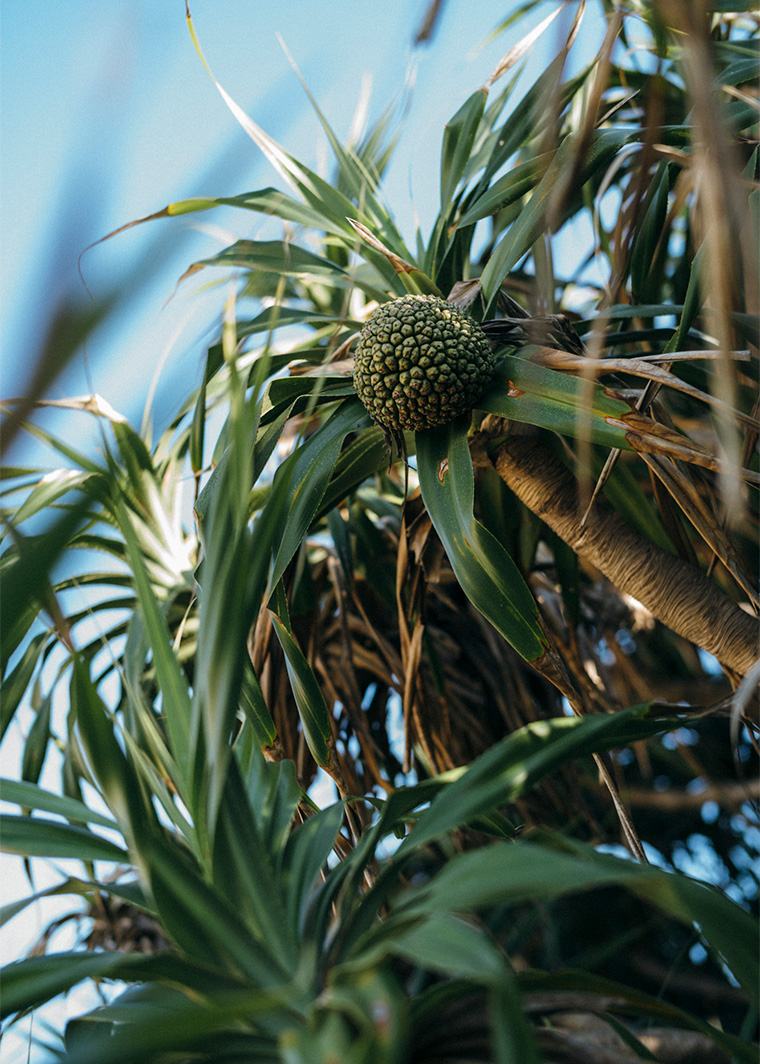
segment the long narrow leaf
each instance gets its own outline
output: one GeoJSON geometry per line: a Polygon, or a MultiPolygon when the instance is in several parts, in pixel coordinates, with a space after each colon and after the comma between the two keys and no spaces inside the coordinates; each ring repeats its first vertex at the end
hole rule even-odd
{"type": "Polygon", "coordinates": [[[94,778],[129,845],[137,859],[143,840],[158,826],[152,806],[144,799],[133,767],[117,741],[113,718],[109,713],[90,678],[88,664],[79,655],[74,661],[70,689],[71,710],[78,727],[94,778]]]}
{"type": "Polygon", "coordinates": [[[311,816],[294,831],[289,838],[285,856],[285,864],[288,885],[287,898],[289,923],[295,932],[303,934],[305,916],[312,889],[326,864],[342,822],[344,811],[342,802],[337,802],[311,816]]]}
{"type": "Polygon", "coordinates": [[[459,582],[471,602],[527,661],[535,661],[547,652],[547,643],[539,622],[537,605],[516,566],[501,544],[473,517],[474,477],[466,436],[466,424],[460,419],[442,427],[416,433],[418,471],[423,499],[459,582]]]}
{"type": "Polygon", "coordinates": [[[60,556],[68,547],[77,529],[85,522],[93,507],[93,499],[87,498],[77,502],[62,513],[48,530],[35,537],[22,537],[18,534],[12,561],[6,553],[2,575],[2,595],[0,599],[0,671],[4,671],[10,658],[23,638],[35,615],[52,594],[50,587],[50,573],[60,556]]]}
{"type": "MultiPolygon", "coordinates": [[[[6,730],[13,718],[23,697],[27,690],[50,638],[48,632],[42,632],[30,638],[15,666],[2,682],[2,699],[0,703],[0,740],[4,737],[6,730]]],[[[30,624],[32,617],[32,609],[28,613],[30,624]]]]}
{"type": "Polygon", "coordinates": [[[13,515],[13,522],[16,527],[30,517],[51,506],[58,500],[72,491],[81,488],[98,475],[84,471],[68,469],[57,469],[45,474],[13,515]]]}
{"type": "Polygon", "coordinates": [[[111,818],[96,812],[83,803],[71,798],[48,791],[31,782],[2,778],[0,782],[0,797],[4,802],[14,803],[26,808],[59,815],[73,822],[98,824],[105,827],[118,828],[117,823],[111,818]]]}
{"type": "Polygon", "coordinates": [[[432,914],[442,908],[470,912],[489,906],[555,898],[574,891],[610,885],[624,886],[687,925],[697,922],[705,940],[718,957],[728,965],[751,999],[755,1000],[759,989],[755,947],[758,931],[756,920],[716,889],[683,875],[598,853],[584,843],[569,844],[561,839],[559,849],[527,842],[496,844],[453,859],[415,899],[409,910],[432,914]]]}
{"type": "Polygon", "coordinates": [[[270,610],[270,616],[278,639],[285,655],[288,675],[309,748],[317,763],[324,768],[330,763],[330,745],[332,734],[328,709],[320,686],[300,648],[294,638],[280,618],[270,610]]]}
{"type": "MultiPolygon", "coordinates": [[[[550,220],[547,213],[557,184],[574,165],[574,158],[581,134],[572,134],[564,139],[541,181],[517,220],[496,247],[481,277],[482,288],[489,306],[494,303],[502,281],[534,244],[545,229],[550,220]]],[[[581,163],[576,181],[578,187],[582,186],[593,174],[606,168],[627,140],[627,134],[614,130],[607,130],[597,134],[581,163]]]]}
{"type": "Polygon", "coordinates": [[[494,214],[517,202],[532,189],[552,157],[547,153],[516,166],[507,174],[493,183],[487,190],[475,199],[457,219],[456,228],[462,228],[494,214]]]}
{"type": "Polygon", "coordinates": [[[382,431],[377,425],[363,430],[342,452],[335,467],[334,475],[327,488],[320,506],[320,512],[329,511],[344,499],[348,493],[357,487],[365,480],[376,473],[388,459],[388,450],[382,435],[382,431]]]}
{"type": "Polygon", "coordinates": [[[216,889],[224,896],[234,910],[243,918],[274,967],[293,973],[297,963],[296,937],[286,918],[286,900],[277,875],[278,855],[269,849],[269,841],[261,832],[237,767],[237,762],[233,760],[227,772],[223,799],[221,803],[214,838],[214,881],[216,889]]]}
{"type": "MultiPolygon", "coordinates": [[[[162,953],[144,955],[116,952],[75,952],[71,951],[32,957],[4,966],[2,970],[3,990],[1,1008],[3,1016],[31,1008],[67,991],[86,978],[100,979],[105,978],[130,980],[155,979],[201,991],[224,988],[235,983],[210,966],[190,963],[177,955],[162,953]]],[[[197,1001],[192,1005],[197,1009],[197,1001]]]]}
{"type": "Polygon", "coordinates": [[[384,234],[392,240],[402,255],[406,253],[401,235],[396,228],[392,218],[376,196],[378,185],[378,176],[366,166],[361,156],[355,152],[351,146],[342,145],[311,92],[281,37],[280,42],[304,89],[326,135],[337,160],[339,173],[336,185],[344,185],[354,201],[362,205],[363,209],[374,222],[376,227],[381,227],[384,234]]]}
{"type": "Polygon", "coordinates": [[[356,430],[366,419],[366,412],[358,399],[346,401],[330,418],[327,422],[282,465],[275,476],[272,499],[269,506],[278,512],[281,531],[270,578],[270,586],[275,587],[293,557],[317,512],[336,464],[343,441],[348,433],[356,430]],[[280,485],[287,490],[286,498],[282,499],[280,485]]]}
{"type": "Polygon", "coordinates": [[[0,1005],[0,1014],[4,1017],[21,1010],[31,1008],[68,990],[86,978],[102,978],[119,965],[122,955],[103,953],[78,953],[69,952],[31,958],[5,966],[2,970],[3,993],[0,1005]]]}
{"type": "Polygon", "coordinates": [[[475,138],[484,110],[488,94],[487,88],[481,88],[472,94],[445,126],[441,155],[440,189],[441,205],[441,214],[446,215],[450,211],[452,197],[470,159],[475,138]]]}
{"type": "Polygon", "coordinates": [[[285,276],[336,277],[344,277],[344,272],[339,266],[288,241],[260,241],[240,240],[212,257],[199,260],[185,273],[184,278],[204,267],[243,267],[247,269],[274,273],[285,276]]]}
{"type": "Polygon", "coordinates": [[[171,646],[171,638],[166,621],[158,605],[128,511],[123,500],[118,498],[115,507],[120,529],[124,538],[135,582],[135,586],[162,694],[162,706],[168,729],[173,756],[181,768],[188,766],[189,758],[191,703],[186,679],[171,646]]]}
{"type": "Polygon", "coordinates": [[[434,798],[429,809],[421,815],[413,831],[401,844],[399,854],[415,849],[482,814],[513,801],[547,774],[574,759],[650,737],[676,725],[676,721],[648,719],[649,705],[626,709],[616,714],[585,717],[561,717],[529,724],[502,740],[465,769],[434,798]]]}
{"type": "Polygon", "coordinates": [[[520,422],[536,425],[557,432],[628,450],[633,449],[622,429],[609,423],[607,417],[618,420],[630,413],[630,404],[607,393],[601,386],[539,366],[525,358],[502,354],[492,382],[479,402],[480,408],[490,413],[520,422]]]}
{"type": "Polygon", "coordinates": [[[255,939],[246,925],[221,894],[205,882],[194,868],[174,847],[164,842],[159,844],[150,844],[144,848],[144,859],[151,890],[163,925],[186,954],[204,964],[218,967],[233,977],[245,976],[254,986],[271,986],[282,982],[284,970],[255,939]]]}
{"type": "Polygon", "coordinates": [[[80,859],[85,861],[104,860],[115,862],[127,860],[126,851],[121,847],[79,825],[71,825],[36,817],[0,814],[0,848],[3,852],[31,856],[80,859]]]}
{"type": "Polygon", "coordinates": [[[277,737],[277,731],[264,697],[259,681],[250,665],[250,661],[245,663],[240,696],[240,705],[254,732],[261,747],[273,744],[277,737]]]}

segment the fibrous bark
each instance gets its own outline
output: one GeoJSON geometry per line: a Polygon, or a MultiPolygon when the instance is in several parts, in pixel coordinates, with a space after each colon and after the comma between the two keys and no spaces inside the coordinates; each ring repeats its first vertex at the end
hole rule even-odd
{"type": "Polygon", "coordinates": [[[581,556],[593,563],[617,588],[641,602],[657,619],[677,633],[715,656],[722,665],[742,675],[747,672],[758,656],[758,622],[726,595],[699,570],[641,536],[615,512],[600,502],[596,502],[582,526],[583,509],[574,478],[551,451],[533,437],[513,436],[503,442],[493,460],[497,472],[518,498],[581,556]]]}

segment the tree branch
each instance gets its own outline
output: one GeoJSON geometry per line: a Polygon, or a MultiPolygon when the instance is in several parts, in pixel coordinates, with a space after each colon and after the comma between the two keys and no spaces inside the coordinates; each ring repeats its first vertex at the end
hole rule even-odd
{"type": "Polygon", "coordinates": [[[581,556],[593,563],[613,584],[642,603],[657,619],[677,633],[715,656],[722,665],[742,675],[747,672],[758,656],[758,630],[756,620],[746,613],[699,570],[651,542],[625,523],[621,517],[602,502],[595,502],[585,524],[581,526],[582,509],[575,479],[549,449],[533,437],[511,435],[500,446],[492,463],[499,475],[524,504],[536,514],[581,556]]]}
{"type": "Polygon", "coordinates": [[[706,801],[713,801],[723,809],[740,807],[745,802],[760,799],[760,780],[749,780],[743,782],[709,785],[703,791],[693,792],[677,789],[657,791],[646,788],[629,787],[622,790],[621,796],[628,805],[639,807],[652,807],[663,811],[678,812],[690,809],[699,809],[706,801]]]}

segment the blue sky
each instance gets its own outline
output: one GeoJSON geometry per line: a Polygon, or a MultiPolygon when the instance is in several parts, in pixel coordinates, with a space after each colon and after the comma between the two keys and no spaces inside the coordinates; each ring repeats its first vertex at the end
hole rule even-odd
{"type": "MultiPolygon", "coordinates": [[[[171,201],[198,194],[229,195],[279,181],[227,109],[194,50],[185,22],[184,0],[78,0],[75,5],[46,0],[5,1],[1,8],[0,217],[4,255],[0,286],[0,395],[22,393],[33,355],[59,291],[87,297],[77,274],[77,256],[88,244],[125,223],[161,209],[171,201]]],[[[290,0],[278,5],[247,0],[193,0],[192,17],[208,62],[224,88],[267,132],[307,164],[327,174],[330,164],[326,140],[276,35],[280,34],[323,110],[341,137],[347,134],[365,76],[372,78],[370,117],[375,117],[403,86],[412,55],[412,42],[429,0],[386,0],[381,9],[365,0],[334,0],[329,4],[290,0]]],[[[55,398],[95,390],[138,423],[156,364],[167,360],[158,389],[160,426],[162,396],[195,386],[210,323],[218,319],[222,299],[192,281],[168,302],[176,280],[191,262],[241,237],[256,235],[261,219],[241,212],[221,211],[151,224],[124,234],[84,255],[82,270],[95,299],[102,299],[132,271],[141,282],[51,391],[55,398]]],[[[387,184],[387,194],[405,234],[412,240],[415,217],[428,228],[437,207],[438,156],[443,125],[525,31],[557,6],[554,0],[540,5],[530,19],[482,48],[483,41],[516,5],[515,0],[448,0],[433,45],[419,49],[412,106],[387,184]]],[[[589,17],[587,35],[574,48],[588,54],[599,46],[598,22],[589,17]]],[[[545,45],[556,52],[562,19],[545,36],[545,45]]],[[[88,440],[93,427],[81,417],[73,431],[88,440]]],[[[543,40],[535,49],[532,66],[546,57],[543,40]]]]}

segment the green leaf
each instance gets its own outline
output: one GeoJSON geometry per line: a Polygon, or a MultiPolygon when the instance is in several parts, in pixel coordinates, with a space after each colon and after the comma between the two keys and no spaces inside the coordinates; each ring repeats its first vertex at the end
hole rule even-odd
{"type": "Polygon", "coordinates": [[[29,1009],[66,991],[85,978],[101,978],[117,967],[121,959],[121,954],[69,952],[35,957],[4,966],[2,970],[3,995],[0,1005],[0,1014],[4,1017],[18,1011],[29,1009]]]}
{"type": "Polygon", "coordinates": [[[348,522],[343,517],[337,506],[329,510],[326,515],[327,527],[345,578],[350,583],[353,578],[353,556],[348,522]]]}
{"type": "Polygon", "coordinates": [[[509,1064],[513,1061],[525,1062],[525,1064],[542,1064],[545,1058],[541,1055],[536,1044],[534,1029],[526,1017],[513,973],[509,970],[509,978],[504,978],[490,988],[488,996],[489,1010],[492,1027],[492,1040],[494,1047],[494,1059],[509,1064]]]}
{"type": "Polygon", "coordinates": [[[80,893],[80,891],[65,889],[70,882],[78,882],[70,880],[56,886],[3,905],[0,908],[0,926],[3,926],[30,905],[46,897],[61,893],[80,893]]]}
{"type": "Polygon", "coordinates": [[[441,199],[441,214],[445,215],[450,211],[452,197],[470,159],[475,138],[484,110],[488,94],[486,88],[481,88],[472,94],[445,126],[441,155],[440,191],[441,199]]]}
{"type": "MultiPolygon", "coordinates": [[[[608,423],[607,418],[618,419],[630,412],[630,405],[608,393],[597,383],[534,364],[526,357],[502,355],[491,383],[478,405],[483,410],[501,417],[538,426],[560,433],[593,441],[611,447],[632,450],[624,429],[608,423]]],[[[529,356],[530,347],[524,351],[529,356]]]]}
{"type": "MultiPolygon", "coordinates": [[[[393,917],[381,925],[376,936],[379,940],[376,947],[369,940],[367,947],[373,960],[382,946],[382,951],[402,958],[412,965],[453,978],[465,978],[479,984],[496,984],[505,976],[504,959],[482,929],[449,912],[439,911],[405,929],[392,933],[393,917]]],[[[365,949],[358,949],[356,955],[356,960],[348,964],[366,962],[365,949]]]]}
{"type": "Polygon", "coordinates": [[[282,430],[289,417],[293,414],[297,406],[297,399],[295,403],[285,403],[276,408],[264,412],[260,420],[258,433],[253,452],[253,471],[252,482],[254,486],[257,484],[281,436],[282,430]],[[267,417],[271,412],[272,418],[267,417]]]}
{"type": "MultiPolygon", "coordinates": [[[[110,1004],[87,1016],[69,1021],[66,1027],[66,1061],[72,1064],[135,1064],[140,1061],[187,1060],[202,1054],[202,1059],[211,1062],[255,1061],[264,1064],[279,1064],[276,1037],[268,1032],[250,1031],[251,1017],[265,1010],[269,995],[261,992],[248,992],[231,996],[231,1001],[217,994],[210,1005],[205,995],[198,1001],[198,994],[186,994],[177,989],[147,984],[144,989],[127,991],[110,1004]]],[[[272,1009],[272,1014],[282,1022],[282,1009],[272,1009]]]]}
{"type": "Polygon", "coordinates": [[[630,268],[633,302],[653,301],[663,289],[662,266],[665,241],[663,240],[670,187],[668,163],[661,160],[648,186],[640,208],[642,213],[632,244],[630,255],[630,268]]]}
{"type": "MultiPolygon", "coordinates": [[[[123,731],[122,736],[129,760],[135,771],[135,778],[144,785],[144,790],[151,796],[153,805],[160,804],[170,821],[182,835],[194,854],[199,855],[200,843],[195,825],[188,820],[181,809],[176,797],[178,789],[182,784],[180,771],[165,746],[162,733],[154,716],[143,705],[138,708],[130,697],[130,702],[139,723],[135,730],[145,732],[139,737],[150,751],[150,757],[129,731],[123,731]]],[[[140,835],[147,832],[147,826],[141,826],[140,835]]]]}
{"type": "Polygon", "coordinates": [[[55,858],[73,858],[85,861],[103,860],[118,862],[127,860],[127,853],[124,849],[79,825],[71,825],[36,817],[0,813],[0,848],[4,852],[27,856],[37,856],[55,858]]]}
{"type": "MultiPolygon", "coordinates": [[[[189,769],[189,758],[191,702],[186,678],[172,649],[172,641],[166,620],[158,605],[133,525],[123,497],[118,497],[115,504],[117,520],[125,542],[147,637],[153,654],[153,661],[161,691],[163,712],[167,726],[172,754],[181,770],[189,769]]],[[[185,792],[182,799],[187,800],[188,796],[185,792]]]]}
{"type": "MultiPolygon", "coordinates": [[[[719,75],[718,80],[721,84],[738,86],[746,82],[756,81],[757,75],[757,57],[739,59],[729,64],[719,75]]],[[[735,6],[730,9],[735,12],[740,5],[734,0],[735,6]]]]}
{"type": "Polygon", "coordinates": [[[305,376],[301,377],[286,377],[273,380],[269,388],[269,398],[274,408],[286,403],[291,403],[296,399],[306,395],[324,401],[355,394],[352,380],[337,374],[326,374],[317,378],[305,376]]]}
{"type": "MultiPolygon", "coordinates": [[[[374,168],[366,166],[363,158],[349,145],[343,145],[337,137],[304,80],[291,56],[287,55],[320,122],[334,153],[338,166],[338,174],[334,184],[338,188],[345,187],[352,200],[360,204],[373,225],[391,238],[399,252],[404,254],[403,241],[394,224],[391,216],[376,196],[379,182],[379,174],[374,168]]],[[[250,119],[246,126],[251,134],[255,136],[250,119]]]]}
{"type": "Polygon", "coordinates": [[[144,897],[136,883],[93,882],[73,877],[69,877],[54,886],[0,907],[0,925],[3,925],[21,912],[26,907],[43,898],[64,895],[75,895],[81,897],[92,897],[96,892],[108,894],[109,896],[123,900],[129,904],[140,908],[144,911],[150,911],[144,897]]]}
{"type": "Polygon", "coordinates": [[[753,0],[711,0],[709,7],[711,11],[720,12],[750,12],[755,10],[756,6],[753,0]]]}
{"type": "Polygon", "coordinates": [[[248,660],[246,637],[258,610],[265,581],[272,530],[258,521],[254,535],[242,521],[245,515],[237,511],[234,476],[223,481],[225,489],[217,494],[207,519],[205,562],[201,585],[196,678],[193,696],[193,756],[196,760],[192,789],[194,809],[199,820],[201,806],[206,803],[209,830],[215,821],[226,780],[231,738],[248,660]]]}
{"type": "Polygon", "coordinates": [[[361,321],[312,309],[303,310],[285,306],[278,306],[276,316],[273,316],[272,308],[267,308],[250,321],[236,323],[236,334],[239,339],[265,332],[269,332],[274,328],[283,328],[295,325],[310,325],[316,328],[327,326],[341,327],[351,332],[358,331],[361,327],[361,321]]]}
{"type": "Polygon", "coordinates": [[[25,499],[23,503],[13,515],[13,523],[17,526],[30,517],[52,506],[56,501],[70,492],[80,488],[93,478],[93,474],[79,470],[67,469],[58,469],[46,473],[25,499]]]}
{"type": "Polygon", "coordinates": [[[244,759],[236,743],[236,752],[241,754],[238,759],[250,808],[255,818],[266,849],[279,869],[297,808],[303,797],[303,791],[297,779],[295,763],[288,758],[274,762],[265,760],[260,750],[254,748],[250,750],[250,757],[246,765],[242,764],[244,759]]]}
{"type": "Polygon", "coordinates": [[[727,965],[753,1001],[760,989],[756,961],[757,921],[715,888],[678,873],[669,873],[652,866],[597,853],[590,846],[558,837],[556,848],[520,841],[494,845],[453,858],[429,884],[421,890],[405,912],[434,913],[444,908],[464,912],[473,912],[490,906],[551,899],[575,891],[610,885],[624,886],[687,925],[698,924],[703,937],[713,952],[727,965]]]}
{"type": "Polygon", "coordinates": [[[0,599],[0,671],[4,671],[11,656],[48,595],[52,594],[49,581],[51,571],[60,556],[68,547],[76,531],[88,517],[93,505],[92,498],[85,498],[63,512],[48,530],[36,536],[22,537],[17,531],[15,548],[17,552],[12,562],[5,555],[2,573],[2,595],[0,599]]]}
{"type": "MultiPolygon", "coordinates": [[[[377,847],[381,840],[392,833],[399,837],[399,829],[403,832],[411,815],[416,808],[429,802],[446,784],[446,775],[398,788],[386,800],[370,799],[379,812],[379,818],[365,831],[350,857],[333,868],[326,882],[318,893],[309,920],[309,931],[319,940],[326,934],[333,918],[333,907],[341,897],[346,901],[362,891],[363,870],[367,862],[372,861],[377,847]]],[[[392,860],[380,873],[372,887],[362,895],[362,905],[344,905],[341,910],[343,922],[337,959],[342,960],[349,955],[354,943],[375,925],[378,911],[387,903],[397,887],[400,863],[392,860]]]]}
{"type": "Polygon", "coordinates": [[[194,272],[203,267],[241,267],[251,270],[271,272],[284,276],[298,276],[329,278],[344,277],[344,272],[341,267],[288,241],[262,241],[240,240],[216,255],[206,259],[198,260],[188,272],[194,272]]]}
{"type": "Polygon", "coordinates": [[[501,545],[474,517],[474,477],[466,434],[467,424],[461,419],[447,425],[416,433],[418,471],[422,496],[436,530],[441,539],[458,581],[471,602],[527,661],[534,661],[545,653],[547,646],[539,621],[538,610],[532,595],[513,561],[501,545]]]}
{"type": "Polygon", "coordinates": [[[688,284],[677,328],[665,349],[668,352],[676,352],[683,349],[689,332],[700,310],[702,302],[701,287],[701,281],[704,268],[703,260],[705,244],[703,243],[698,249],[691,262],[688,284]]]}
{"type": "Polygon", "coordinates": [[[105,799],[135,855],[139,854],[143,840],[158,826],[152,807],[145,801],[132,765],[128,760],[117,740],[113,719],[100,698],[90,677],[88,663],[79,654],[74,660],[70,689],[71,716],[76,720],[91,769],[105,799]]]}
{"type": "MultiPolygon", "coordinates": [[[[216,994],[212,1003],[192,999],[173,988],[147,985],[142,992],[127,991],[114,1002],[85,1017],[69,1021],[66,1028],[66,1060],[72,1064],[130,1064],[141,1061],[186,1060],[193,1057],[225,1064],[241,1060],[267,1064],[280,1064],[276,1037],[269,1032],[250,1032],[251,1017],[264,1011],[268,995],[260,992],[234,996],[228,1001],[216,994]]],[[[282,1022],[281,1009],[271,1011],[282,1022]]]]}
{"type": "MultiPolygon", "coordinates": [[[[581,134],[572,134],[565,137],[536,189],[516,221],[497,245],[481,276],[481,285],[489,307],[494,303],[503,280],[535,243],[549,224],[548,212],[557,188],[566,178],[567,174],[575,172],[576,154],[581,142],[581,134]]],[[[629,134],[615,130],[606,130],[596,134],[579,165],[574,187],[579,188],[597,172],[607,168],[617,153],[626,143],[629,134]]]]}
{"type": "Polygon", "coordinates": [[[0,799],[5,802],[14,803],[26,808],[60,815],[71,821],[98,824],[105,827],[118,828],[117,823],[112,819],[92,810],[83,803],[71,798],[56,794],[41,788],[36,783],[2,778],[0,782],[0,799]]]}
{"type": "Polygon", "coordinates": [[[344,973],[339,971],[332,973],[319,1008],[309,1028],[296,1028],[285,1033],[280,1041],[283,1064],[356,1064],[396,1064],[408,1055],[407,1000],[394,973],[386,968],[371,968],[358,972],[344,973]]]}
{"type": "MultiPolygon", "coordinates": [[[[127,980],[162,979],[170,983],[200,991],[223,989],[232,984],[217,970],[191,963],[178,956],[163,952],[150,955],[116,952],[75,952],[71,951],[32,957],[4,966],[2,970],[3,991],[1,1008],[3,1016],[31,1008],[64,992],[86,978],[99,979],[106,978],[127,980]]],[[[198,1009],[197,995],[191,995],[195,999],[188,1003],[191,1008],[198,1009]]]]}
{"type": "MultiPolygon", "coordinates": [[[[317,228],[328,229],[330,220],[340,230],[349,225],[345,220],[355,212],[352,202],[336,188],[310,170],[289,154],[249,117],[217,81],[204,59],[188,12],[188,24],[196,49],[213,81],[228,107],[247,134],[261,150],[282,178],[299,192],[308,205],[324,218],[324,222],[317,224],[317,228]]],[[[303,84],[335,152],[343,179],[356,194],[368,215],[367,221],[385,234],[392,237],[397,244],[397,253],[404,255],[403,244],[389,215],[376,200],[373,192],[378,182],[356,154],[340,145],[302,79],[303,84]]]]}
{"type": "Polygon", "coordinates": [[[137,502],[142,502],[150,513],[152,501],[150,491],[156,479],[156,475],[152,457],[142,437],[126,421],[112,421],[112,428],[118,448],[118,452],[126,470],[129,488],[124,494],[132,506],[137,502]]]}
{"type": "Polygon", "coordinates": [[[4,737],[7,728],[14,716],[22,699],[28,688],[37,667],[40,657],[44,652],[50,640],[49,632],[41,632],[30,639],[15,667],[2,682],[2,697],[0,701],[0,740],[4,737]]]}
{"type": "Polygon", "coordinates": [[[522,199],[535,185],[538,178],[548,164],[552,156],[545,153],[516,166],[492,184],[487,190],[477,197],[457,219],[456,228],[463,228],[500,211],[522,199]]]}
{"type": "Polygon", "coordinates": [[[271,966],[293,973],[297,963],[296,939],[286,918],[286,902],[277,866],[278,853],[271,848],[272,836],[266,838],[259,826],[259,818],[255,815],[235,760],[229,765],[214,835],[213,872],[214,887],[253,934],[271,966]]]}
{"type": "Polygon", "coordinates": [[[359,429],[366,420],[366,411],[357,398],[343,403],[327,422],[291,455],[275,474],[271,499],[266,508],[277,515],[277,522],[280,532],[269,582],[271,588],[277,584],[302,541],[318,511],[338,458],[343,441],[348,433],[359,429]]]}
{"type": "Polygon", "coordinates": [[[198,198],[179,201],[172,203],[162,212],[139,221],[144,222],[165,216],[169,217],[213,209],[219,206],[229,206],[275,216],[288,221],[333,233],[335,235],[344,235],[351,230],[346,224],[336,224],[338,218],[346,216],[339,214],[335,220],[323,210],[319,210],[297,200],[279,190],[270,187],[245,193],[232,197],[198,198]]]}
{"type": "Polygon", "coordinates": [[[27,736],[24,746],[21,771],[22,779],[35,783],[39,778],[51,739],[50,724],[52,701],[52,694],[48,693],[43,699],[36,712],[35,718],[27,736]]]}
{"type": "MultiPolygon", "coordinates": [[[[491,140],[491,151],[481,182],[481,188],[486,188],[494,176],[510,159],[516,152],[532,151],[534,138],[545,130],[552,119],[550,115],[558,106],[564,108],[584,83],[588,73],[588,68],[565,84],[559,83],[565,60],[563,55],[559,55],[547,66],[510,112],[503,124],[496,131],[491,140]]],[[[513,78],[511,86],[513,90],[517,80],[513,78]]]]}
{"type": "Polygon", "coordinates": [[[205,965],[214,966],[232,977],[244,977],[255,986],[270,986],[281,981],[285,974],[282,968],[256,940],[240,916],[220,893],[204,881],[198,872],[165,835],[163,840],[149,840],[143,847],[143,857],[150,887],[162,925],[187,955],[205,965]]]}
{"type": "Polygon", "coordinates": [[[506,737],[467,767],[446,774],[447,786],[433,798],[429,809],[421,815],[415,827],[399,848],[399,855],[417,848],[478,816],[514,801],[542,778],[576,758],[630,743],[676,727],[677,721],[646,719],[649,705],[633,707],[614,714],[583,717],[560,717],[531,723],[506,737]]]}
{"type": "Polygon", "coordinates": [[[94,474],[107,472],[92,459],[71,447],[67,441],[52,434],[32,423],[26,423],[25,428],[28,434],[49,446],[68,460],[74,465],[94,474]]]}
{"type": "MultiPolygon", "coordinates": [[[[220,505],[217,496],[222,495],[228,490],[228,482],[231,475],[230,467],[233,461],[233,448],[230,444],[224,448],[211,474],[197,498],[193,509],[198,526],[199,535],[201,542],[205,548],[207,540],[207,524],[208,518],[214,507],[220,505]]],[[[278,422],[271,443],[273,450],[287,415],[278,422]]],[[[271,453],[271,449],[266,455],[258,470],[259,475],[271,453]]],[[[254,484],[257,477],[251,477],[254,484]]]]}
{"type": "Polygon", "coordinates": [[[199,389],[193,415],[189,444],[189,449],[191,468],[194,474],[198,475],[203,468],[204,460],[204,451],[205,429],[207,416],[206,401],[208,378],[208,361],[204,370],[202,383],[199,389]]]}
{"type": "Polygon", "coordinates": [[[415,968],[456,979],[467,979],[468,986],[481,985],[487,988],[492,1044],[498,1046],[494,1060],[515,1061],[536,1064],[540,1062],[532,1030],[523,1010],[515,977],[504,956],[494,945],[483,928],[472,924],[451,913],[442,910],[410,925],[409,921],[391,916],[378,925],[357,949],[349,961],[335,971],[345,982],[356,977],[355,972],[362,966],[376,965],[388,955],[398,956],[415,968]]]}
{"type": "Polygon", "coordinates": [[[255,674],[249,660],[244,665],[240,696],[240,705],[254,732],[260,747],[272,745],[277,737],[277,731],[267,705],[258,679],[255,674]]]}
{"type": "Polygon", "coordinates": [[[305,918],[311,892],[330,855],[344,815],[344,802],[336,802],[306,819],[290,836],[286,849],[284,865],[286,872],[288,918],[291,926],[299,935],[303,935],[305,918]]]}
{"type": "Polygon", "coordinates": [[[332,736],[329,712],[319,684],[312,670],[294,638],[280,618],[270,609],[270,616],[276,634],[285,655],[288,675],[309,748],[318,765],[325,767],[330,759],[330,743],[332,736]]]}
{"type": "Polygon", "coordinates": [[[348,494],[373,475],[388,462],[388,449],[383,437],[382,430],[377,426],[365,427],[342,451],[336,464],[334,474],[325,492],[320,508],[321,513],[328,512],[344,500],[348,494]]]}

